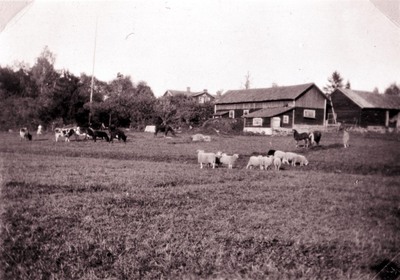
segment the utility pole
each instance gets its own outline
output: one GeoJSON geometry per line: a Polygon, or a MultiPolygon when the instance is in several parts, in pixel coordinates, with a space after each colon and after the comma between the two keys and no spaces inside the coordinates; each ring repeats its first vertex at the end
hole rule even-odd
{"type": "Polygon", "coordinates": [[[96,15],[95,37],[94,46],[93,58],[92,65],[92,76],[91,80],[90,97],[90,102],[89,121],[89,125],[91,125],[92,109],[93,92],[94,86],[94,78],[95,60],[96,51],[97,39],[97,32],[98,22],[98,18],[96,15]]]}

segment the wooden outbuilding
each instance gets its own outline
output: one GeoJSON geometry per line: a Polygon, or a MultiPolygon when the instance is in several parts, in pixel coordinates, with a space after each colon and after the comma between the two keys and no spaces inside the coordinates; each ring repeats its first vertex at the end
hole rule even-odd
{"type": "Polygon", "coordinates": [[[208,92],[207,88],[200,92],[192,92],[190,88],[188,86],[186,91],[176,90],[167,90],[164,94],[163,96],[174,96],[183,95],[188,96],[195,100],[196,102],[201,104],[209,102],[213,102],[215,100],[215,96],[211,95],[213,94],[208,93],[208,92]]]}
{"type": "Polygon", "coordinates": [[[328,103],[328,99],[318,87],[313,83],[299,85],[252,89],[240,90],[228,90],[215,104],[214,117],[244,118],[244,131],[249,131],[268,134],[272,134],[272,128],[296,128],[324,126],[326,122],[328,103]]]}
{"type": "Polygon", "coordinates": [[[355,90],[341,88],[336,90],[331,94],[331,99],[338,122],[344,123],[348,125],[357,126],[373,129],[376,128],[400,127],[400,96],[395,96],[355,90]]]}

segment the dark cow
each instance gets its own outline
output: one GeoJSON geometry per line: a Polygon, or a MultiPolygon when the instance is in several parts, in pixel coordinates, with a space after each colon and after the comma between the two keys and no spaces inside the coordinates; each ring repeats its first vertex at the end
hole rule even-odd
{"type": "Polygon", "coordinates": [[[90,127],[87,130],[87,134],[91,137],[93,138],[94,142],[96,142],[97,138],[104,139],[108,142],[110,141],[108,134],[105,131],[95,130],[90,127]]]}
{"type": "Polygon", "coordinates": [[[24,127],[26,128],[21,128],[20,131],[20,140],[24,139],[25,140],[31,141],[32,140],[32,136],[29,132],[28,128],[24,127]]]}
{"type": "Polygon", "coordinates": [[[311,145],[316,144],[318,146],[322,136],[322,133],[319,131],[314,131],[309,134],[309,138],[311,143],[311,145]]]}
{"type": "Polygon", "coordinates": [[[155,127],[155,131],[154,136],[157,136],[158,132],[163,132],[165,137],[166,136],[167,136],[168,132],[169,132],[174,136],[176,136],[174,129],[169,125],[159,124],[161,125],[156,125],[155,127]]]}
{"type": "Polygon", "coordinates": [[[119,139],[117,140],[122,141],[126,143],[127,136],[125,134],[122,130],[115,128],[110,128],[110,142],[112,143],[114,138],[119,139]]]}

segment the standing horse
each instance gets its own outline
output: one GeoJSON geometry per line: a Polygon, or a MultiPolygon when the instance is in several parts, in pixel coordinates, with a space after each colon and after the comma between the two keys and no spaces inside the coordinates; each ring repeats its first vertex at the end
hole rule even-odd
{"type": "Polygon", "coordinates": [[[296,142],[296,146],[297,148],[300,141],[304,141],[304,146],[307,147],[308,147],[309,135],[309,134],[305,132],[303,133],[298,133],[297,130],[293,129],[294,137],[294,138],[296,142]]]}

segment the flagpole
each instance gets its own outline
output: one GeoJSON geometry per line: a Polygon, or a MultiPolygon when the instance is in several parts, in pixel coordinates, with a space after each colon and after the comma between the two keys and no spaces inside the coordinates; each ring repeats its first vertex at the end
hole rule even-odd
{"type": "Polygon", "coordinates": [[[96,53],[97,37],[98,18],[96,15],[95,37],[94,46],[92,68],[91,89],[90,87],[90,102],[89,121],[89,125],[91,125],[92,109],[93,94],[94,84],[94,78],[95,60],[96,53]]]}

